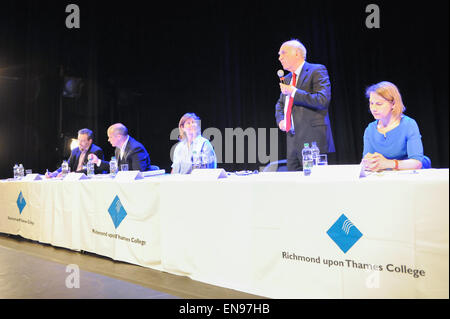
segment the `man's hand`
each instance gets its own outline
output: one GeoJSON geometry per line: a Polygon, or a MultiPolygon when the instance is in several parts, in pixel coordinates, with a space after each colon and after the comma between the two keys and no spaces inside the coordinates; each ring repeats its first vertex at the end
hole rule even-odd
{"type": "Polygon", "coordinates": [[[279,125],[280,130],[285,131],[286,131],[286,124],[285,120],[281,120],[278,125],[279,125]]]}
{"type": "Polygon", "coordinates": [[[88,160],[90,160],[95,164],[97,164],[99,161],[98,157],[94,154],[92,153],[88,155],[88,160]]]}
{"type": "Polygon", "coordinates": [[[280,84],[280,90],[282,94],[290,96],[295,89],[296,91],[296,87],[292,85],[288,85],[281,83],[280,84]]]}
{"type": "Polygon", "coordinates": [[[58,177],[58,173],[57,171],[53,172],[48,172],[48,170],[45,174],[45,178],[49,179],[51,178],[58,177]]]}

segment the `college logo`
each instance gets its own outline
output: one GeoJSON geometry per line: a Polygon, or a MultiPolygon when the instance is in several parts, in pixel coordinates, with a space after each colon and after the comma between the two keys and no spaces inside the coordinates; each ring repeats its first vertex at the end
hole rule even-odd
{"type": "Polygon", "coordinates": [[[339,218],[330,228],[327,232],[330,237],[345,254],[363,235],[351,221],[343,214],[339,218]]]}
{"type": "Polygon", "coordinates": [[[127,215],[127,213],[124,208],[118,196],[116,195],[108,210],[113,222],[116,229],[127,215]]]}
{"type": "Polygon", "coordinates": [[[26,202],[23,196],[22,192],[20,192],[17,200],[17,205],[19,209],[20,214],[21,214],[26,205],[26,202]]]}

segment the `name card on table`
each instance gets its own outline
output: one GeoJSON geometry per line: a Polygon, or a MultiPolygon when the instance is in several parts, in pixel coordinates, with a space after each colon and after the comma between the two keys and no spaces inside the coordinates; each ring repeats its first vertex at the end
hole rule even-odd
{"type": "Polygon", "coordinates": [[[161,170],[156,170],[141,172],[142,176],[145,177],[155,176],[160,175],[164,175],[165,173],[165,169],[159,169],[161,170]]]}
{"type": "Polygon", "coordinates": [[[194,169],[191,173],[190,175],[193,176],[198,177],[202,179],[204,178],[207,179],[214,179],[227,178],[227,174],[224,169],[194,169]]]}
{"type": "Polygon", "coordinates": [[[119,171],[114,179],[116,181],[131,181],[136,180],[143,179],[142,173],[141,172],[137,170],[132,170],[134,171],[119,171]]]}
{"type": "Polygon", "coordinates": [[[84,173],[80,173],[72,172],[66,175],[63,180],[66,181],[75,181],[88,179],[88,178],[84,173]]]}
{"type": "Polygon", "coordinates": [[[332,165],[314,166],[311,172],[311,176],[316,177],[322,178],[337,179],[358,179],[366,176],[362,165],[358,164],[356,165],[332,165]]]}
{"type": "Polygon", "coordinates": [[[34,173],[32,174],[27,174],[23,179],[22,177],[22,181],[31,181],[42,180],[41,176],[39,175],[41,174],[34,173]]]}

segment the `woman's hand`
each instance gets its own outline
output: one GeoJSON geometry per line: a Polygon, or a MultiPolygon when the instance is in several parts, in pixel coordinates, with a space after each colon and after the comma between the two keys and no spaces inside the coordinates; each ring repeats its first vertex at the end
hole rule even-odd
{"type": "Polygon", "coordinates": [[[384,170],[389,168],[393,168],[395,164],[393,160],[386,159],[383,155],[376,152],[374,153],[367,153],[364,157],[362,161],[363,164],[365,169],[372,171],[377,171],[384,170]]]}

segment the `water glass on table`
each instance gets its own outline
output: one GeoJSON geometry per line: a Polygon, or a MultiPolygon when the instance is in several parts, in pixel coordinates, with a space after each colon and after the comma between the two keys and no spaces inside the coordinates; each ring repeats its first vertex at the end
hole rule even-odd
{"type": "Polygon", "coordinates": [[[320,166],[324,165],[328,165],[327,156],[327,154],[319,154],[317,160],[317,165],[320,166]]]}
{"type": "Polygon", "coordinates": [[[121,171],[128,171],[128,164],[122,164],[121,167],[121,171]]]}

